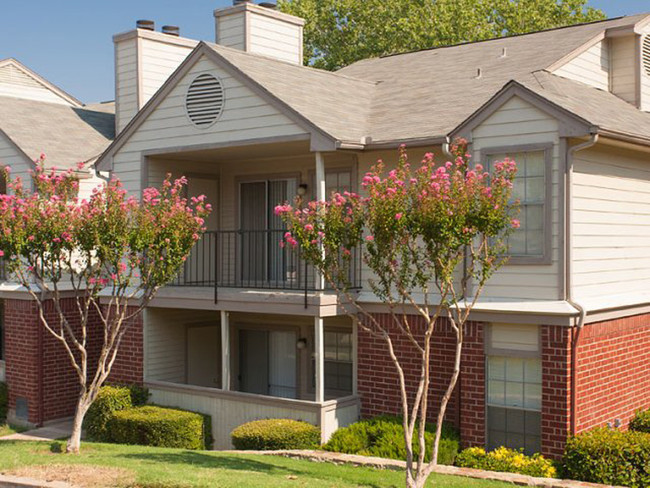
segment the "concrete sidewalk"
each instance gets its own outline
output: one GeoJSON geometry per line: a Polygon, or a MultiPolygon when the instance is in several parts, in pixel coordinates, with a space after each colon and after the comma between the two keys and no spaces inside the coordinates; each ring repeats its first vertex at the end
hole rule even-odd
{"type": "Polygon", "coordinates": [[[42,427],[26,431],[22,433],[15,433],[0,438],[0,440],[12,440],[35,441],[47,441],[60,439],[69,437],[72,430],[72,419],[53,422],[42,427]]]}

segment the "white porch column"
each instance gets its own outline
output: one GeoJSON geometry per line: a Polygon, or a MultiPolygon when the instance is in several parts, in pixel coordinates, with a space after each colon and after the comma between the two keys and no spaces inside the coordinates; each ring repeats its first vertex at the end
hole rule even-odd
{"type": "Polygon", "coordinates": [[[324,322],[322,317],[315,317],[314,322],[315,329],[314,334],[315,339],[314,343],[315,363],[315,402],[324,402],[324,322]]]}
{"type": "Polygon", "coordinates": [[[226,311],[221,311],[221,341],[222,363],[221,371],[222,381],[222,390],[231,390],[230,348],[230,334],[229,313],[226,311]]]}
{"type": "Polygon", "coordinates": [[[355,319],[352,326],[352,364],[353,368],[352,375],[352,391],[353,395],[358,395],[358,323],[355,319]]]}
{"type": "MultiPolygon", "coordinates": [[[[326,198],[325,163],[324,162],[324,158],[321,152],[316,152],[316,196],[318,201],[324,201],[326,198]]],[[[316,273],[315,280],[315,286],[316,290],[323,290],[325,285],[324,277],[320,273],[316,273]]]]}

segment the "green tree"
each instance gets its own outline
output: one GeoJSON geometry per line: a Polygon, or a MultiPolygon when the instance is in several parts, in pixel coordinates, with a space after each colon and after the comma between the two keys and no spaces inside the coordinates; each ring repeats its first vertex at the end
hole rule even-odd
{"type": "Polygon", "coordinates": [[[459,141],[451,148],[456,160],[437,166],[429,152],[419,164],[410,165],[405,148],[401,149],[398,164],[388,172],[381,162],[365,175],[362,185],[366,196],[348,192],[332,194],[329,200],[304,203],[298,196],[295,207],[287,203],[277,206],[275,211],[288,226],[282,245],[300,249],[302,257],[312,265],[336,293],[346,314],[366,332],[383,340],[398,375],[406,456],[406,488],[422,488],[437,464],[443,420],[459,376],[464,336],[469,317],[487,282],[505,262],[506,237],[520,222],[513,218],[519,207],[511,201],[516,165],[511,159],[496,163],[490,175],[480,164],[470,166],[466,141],[459,141]],[[429,408],[432,364],[432,339],[444,322],[455,335],[454,365],[437,412],[436,432],[432,443],[427,445],[425,431],[429,408]],[[355,255],[360,255],[370,274],[364,287],[383,302],[391,319],[388,323],[378,320],[362,297],[350,289],[349,277],[353,268],[355,255]],[[411,354],[405,355],[394,349],[394,341],[405,340],[412,345],[411,354]],[[418,378],[414,396],[409,393],[413,382],[407,378],[407,362],[418,378]]]}
{"type": "Polygon", "coordinates": [[[283,11],[306,19],[305,33],[305,62],[319,68],[336,70],[361,59],[394,53],[519,34],[551,28],[599,20],[606,18],[603,12],[586,5],[588,0],[347,0],[278,0],[278,8],[283,11]]]}

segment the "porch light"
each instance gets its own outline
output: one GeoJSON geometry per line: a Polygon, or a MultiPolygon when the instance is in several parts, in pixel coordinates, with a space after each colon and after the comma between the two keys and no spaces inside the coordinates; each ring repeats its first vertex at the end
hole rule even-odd
{"type": "Polygon", "coordinates": [[[301,339],[298,339],[296,346],[299,350],[306,348],[307,344],[307,339],[303,338],[299,338],[301,339]]]}
{"type": "Polygon", "coordinates": [[[304,183],[303,183],[299,185],[297,191],[298,196],[300,196],[302,197],[306,195],[308,187],[308,185],[304,183]]]}

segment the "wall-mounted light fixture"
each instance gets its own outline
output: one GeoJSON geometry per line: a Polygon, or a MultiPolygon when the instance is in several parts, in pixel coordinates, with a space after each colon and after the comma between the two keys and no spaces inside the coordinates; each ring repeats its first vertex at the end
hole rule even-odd
{"type": "Polygon", "coordinates": [[[301,350],[301,349],[305,349],[307,346],[307,339],[303,338],[299,338],[297,342],[296,347],[301,350]]]}
{"type": "Polygon", "coordinates": [[[308,185],[304,183],[303,183],[299,185],[297,191],[298,196],[300,196],[302,197],[306,195],[308,189],[308,185]]]}

